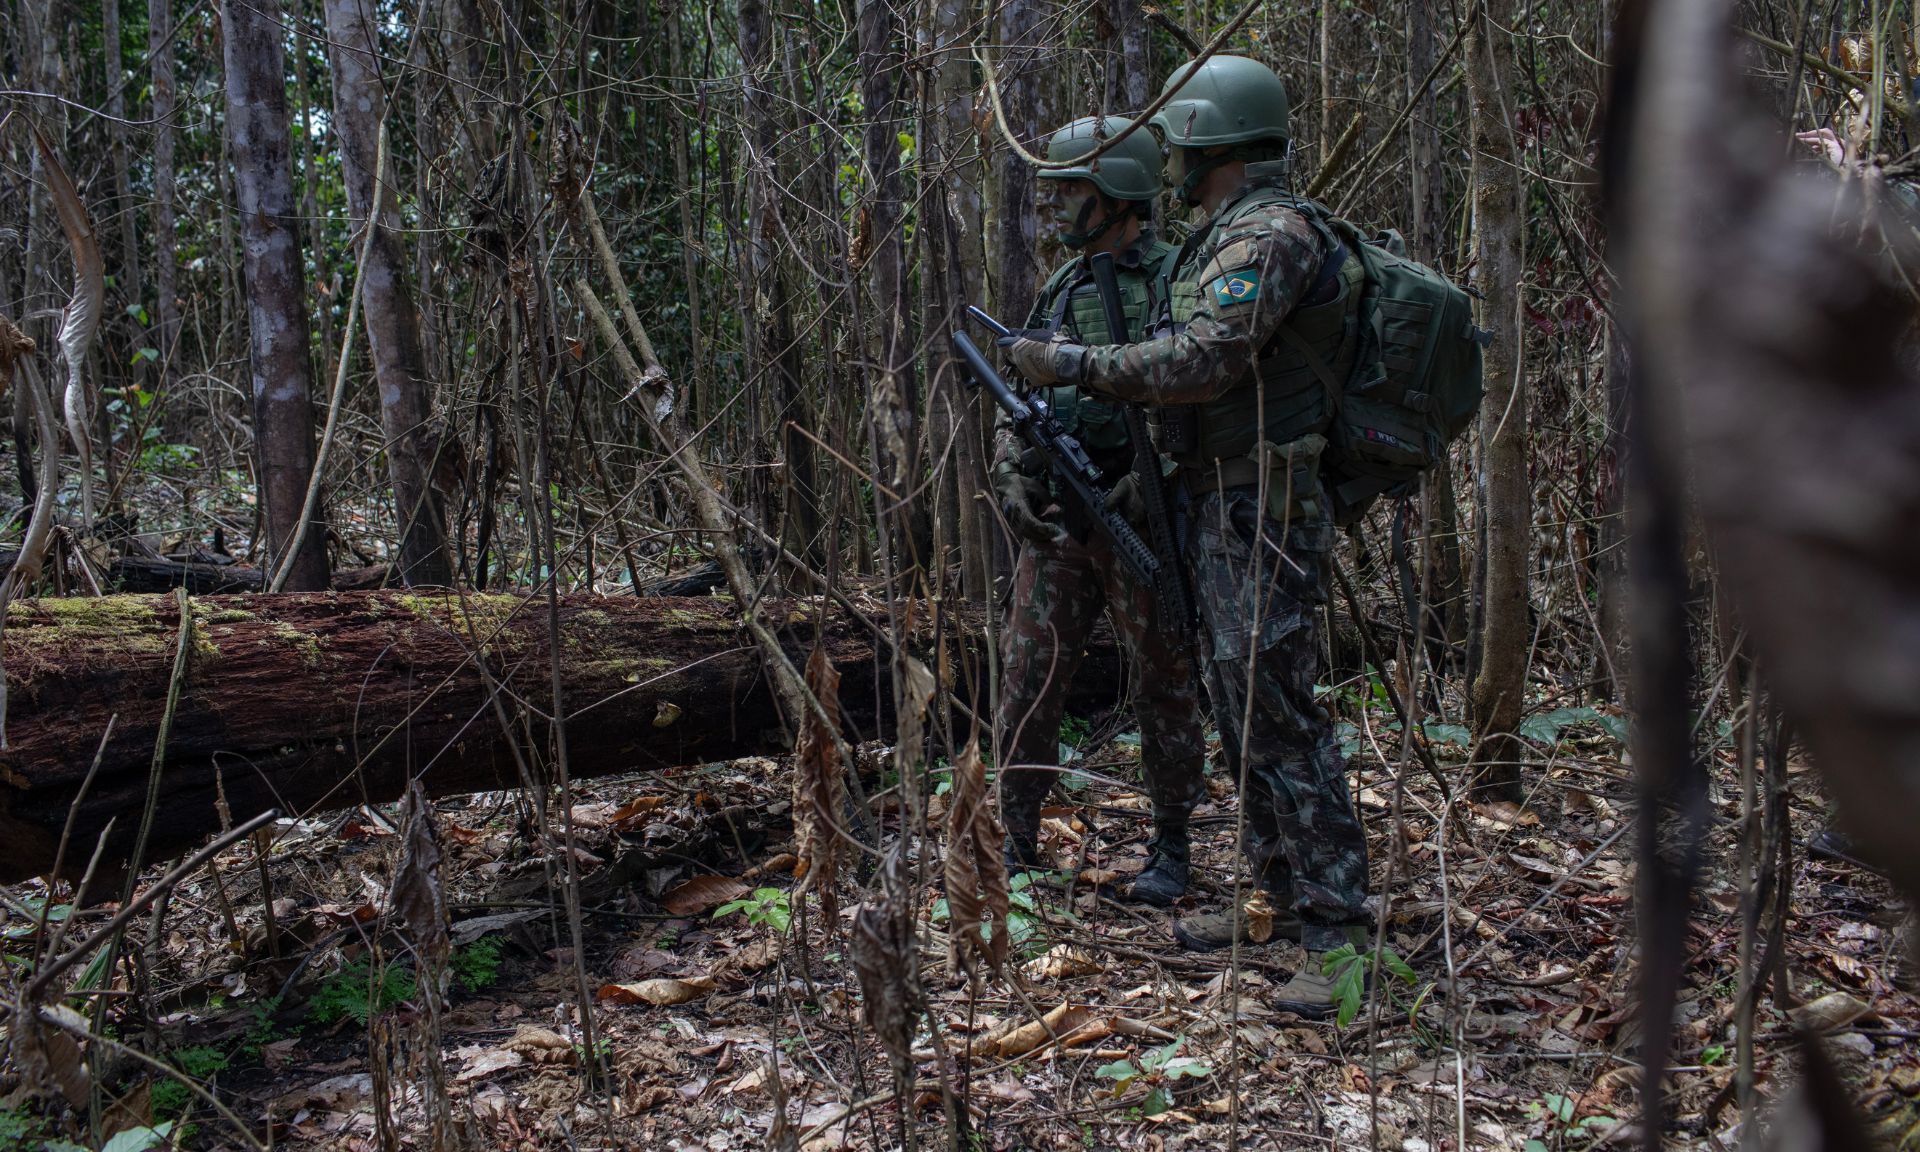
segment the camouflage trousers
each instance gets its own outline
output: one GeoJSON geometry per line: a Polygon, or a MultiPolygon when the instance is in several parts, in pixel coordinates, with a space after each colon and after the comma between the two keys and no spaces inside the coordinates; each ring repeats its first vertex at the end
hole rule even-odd
{"type": "Polygon", "coordinates": [[[1023,542],[1017,561],[1001,635],[1002,689],[996,727],[1002,741],[999,779],[1003,808],[1010,813],[1035,813],[1060,773],[1044,766],[1058,766],[1060,729],[1066,697],[1087,641],[1104,607],[1133,668],[1133,708],[1140,727],[1142,765],[1157,825],[1184,820],[1205,793],[1203,774],[1205,750],[1191,648],[1179,631],[1158,628],[1152,589],[1137,583],[1104,536],[1092,531],[1085,543],[1069,538],[1055,547],[1023,542]]]}
{"type": "Polygon", "coordinates": [[[1202,624],[1201,657],[1226,763],[1236,781],[1242,780],[1241,754],[1244,747],[1246,850],[1262,886],[1291,905],[1303,923],[1305,947],[1318,952],[1346,942],[1341,926],[1364,922],[1368,869],[1365,835],[1352,804],[1329,713],[1315,700],[1314,687],[1322,671],[1321,613],[1330,566],[1333,529],[1325,522],[1283,524],[1261,514],[1255,495],[1242,488],[1196,496],[1188,505],[1188,563],[1202,624]],[[1264,540],[1255,556],[1255,532],[1264,518],[1264,540]]]}

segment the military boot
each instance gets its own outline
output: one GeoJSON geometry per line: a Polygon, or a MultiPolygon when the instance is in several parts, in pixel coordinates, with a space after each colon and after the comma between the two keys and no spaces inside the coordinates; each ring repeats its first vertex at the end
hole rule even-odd
{"type": "MultiPolygon", "coordinates": [[[[1335,977],[1325,972],[1326,955],[1341,945],[1323,927],[1314,931],[1302,968],[1273,994],[1272,1007],[1312,1019],[1320,1019],[1333,1014],[1338,1006],[1335,990],[1335,977]]],[[[1370,934],[1364,925],[1336,930],[1364,957],[1370,950],[1370,934]]],[[[1363,970],[1363,991],[1370,986],[1370,972],[1363,970]]]]}
{"type": "Polygon", "coordinates": [[[1128,899],[1159,907],[1169,906],[1186,892],[1189,876],[1190,844],[1185,820],[1157,823],[1157,834],[1149,845],[1150,856],[1146,865],[1135,877],[1128,889],[1128,899]]]}
{"type": "Polygon", "coordinates": [[[1276,938],[1299,939],[1301,923],[1284,898],[1258,888],[1235,908],[1181,918],[1173,923],[1173,933],[1182,947],[1189,951],[1210,952],[1229,948],[1237,938],[1256,944],[1262,944],[1276,938]]]}

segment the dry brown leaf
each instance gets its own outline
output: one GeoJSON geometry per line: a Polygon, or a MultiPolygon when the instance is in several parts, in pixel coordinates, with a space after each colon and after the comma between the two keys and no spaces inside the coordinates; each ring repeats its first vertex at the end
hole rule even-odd
{"type": "Polygon", "coordinates": [[[683,709],[678,705],[670,701],[662,700],[656,703],[656,712],[652,720],[652,727],[657,728],[665,728],[674,724],[683,713],[683,709]]]}
{"type": "Polygon", "coordinates": [[[1013,1029],[999,1038],[996,1045],[999,1056],[1004,1059],[1023,1055],[1041,1046],[1057,1036],[1064,1037],[1078,1030],[1093,1017],[1092,1009],[1084,1005],[1066,1002],[1051,1010],[1040,1021],[1033,1021],[1013,1029]]]}
{"type": "Polygon", "coordinates": [[[477,1056],[454,1078],[456,1082],[469,1082],[520,1066],[525,1062],[525,1057],[520,1052],[505,1048],[501,1048],[484,1052],[477,1056]]]}
{"type": "Polygon", "coordinates": [[[1118,879],[1120,874],[1112,870],[1096,867],[1089,867],[1079,872],[1079,879],[1083,882],[1097,887],[1114,883],[1118,879]]]}
{"type": "Polygon", "coordinates": [[[766,861],[749,869],[741,875],[743,879],[752,878],[774,873],[792,873],[799,865],[799,858],[794,853],[781,853],[766,861]]]}
{"type": "Polygon", "coordinates": [[[1002,854],[1003,835],[987,793],[984,767],[975,735],[961,751],[953,767],[952,809],[949,815],[944,882],[949,909],[949,969],[977,976],[982,966],[988,974],[999,975],[1005,962],[1009,937],[1010,883],[1002,854]]]}
{"type": "Polygon", "coordinates": [[[1509,827],[1522,827],[1539,825],[1539,816],[1512,802],[1502,800],[1473,804],[1474,811],[1481,817],[1498,825],[1509,827]]]}
{"type": "Polygon", "coordinates": [[[1244,905],[1244,913],[1247,919],[1247,939],[1256,944],[1264,944],[1273,936],[1275,911],[1265,890],[1257,888],[1244,905]]]}
{"type": "MultiPolygon", "coordinates": [[[[838,912],[836,886],[840,844],[838,826],[847,804],[846,767],[840,756],[836,732],[811,710],[805,716],[796,750],[793,787],[796,857],[792,871],[802,881],[795,896],[811,890],[818,896],[824,920],[830,926],[836,924],[838,912]]],[[[806,676],[808,687],[827,717],[839,716],[839,676],[823,646],[816,646],[807,663],[806,676]]]]}
{"type": "Polygon", "coordinates": [[[850,951],[861,989],[866,1022],[888,1053],[897,1081],[907,1083],[912,1069],[911,1044],[917,1021],[924,1010],[924,998],[910,968],[913,942],[913,903],[897,841],[882,863],[878,895],[861,906],[854,917],[850,951]]]}
{"type": "Polygon", "coordinates": [[[503,1047],[519,1054],[531,1062],[537,1064],[560,1064],[573,1062],[577,1054],[572,1043],[556,1032],[533,1025],[520,1025],[503,1047]]]}
{"type": "Polygon", "coordinates": [[[1789,1016],[1800,1026],[1814,1032],[1825,1032],[1843,1027],[1871,1013],[1872,1009],[1869,1004],[1843,991],[1836,991],[1789,1011],[1789,1016]]]}
{"type": "Polygon", "coordinates": [[[620,1004],[646,1003],[655,1006],[673,1006],[702,998],[714,989],[715,981],[710,977],[696,977],[684,979],[661,977],[623,984],[611,983],[600,986],[597,994],[599,999],[620,1004]]]}
{"type": "Polygon", "coordinates": [[[641,818],[665,806],[667,802],[666,798],[661,796],[640,796],[621,806],[610,815],[609,823],[621,831],[629,831],[644,822],[641,818]]]}
{"type": "Polygon", "coordinates": [[[1104,970],[1103,966],[1087,953],[1064,944],[1059,944],[1052,947],[1047,953],[1028,962],[1024,967],[1029,976],[1035,979],[1060,979],[1095,974],[1104,970]]]}
{"type": "Polygon", "coordinates": [[[689,916],[704,912],[721,904],[745,896],[750,890],[749,886],[732,877],[709,874],[693,877],[663,894],[660,901],[665,910],[677,916],[689,916]]]}

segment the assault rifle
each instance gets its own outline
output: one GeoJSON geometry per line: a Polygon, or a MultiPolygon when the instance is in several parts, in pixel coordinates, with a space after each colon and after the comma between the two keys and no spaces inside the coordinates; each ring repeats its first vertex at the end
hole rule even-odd
{"type": "MultiPolygon", "coordinates": [[[[1150,543],[1162,566],[1153,586],[1162,626],[1184,628],[1193,619],[1193,604],[1186,580],[1164,477],[1143,409],[1136,404],[1122,404],[1122,411],[1134,452],[1133,475],[1143,504],[1150,543]]],[[[1111,251],[1091,255],[1089,262],[1111,343],[1129,343],[1129,333],[1111,251]]]]}
{"type": "MultiPolygon", "coordinates": [[[[1014,393],[964,331],[953,331],[952,341],[976,386],[984,387],[1009,418],[1016,435],[1044,456],[1058,479],[1083,505],[1092,523],[1108,536],[1117,554],[1140,581],[1157,586],[1162,563],[1121,512],[1106,505],[1111,489],[1105,485],[1103,471],[1090,460],[1083,447],[1039,397],[1023,399],[1014,393]]],[[[969,306],[968,313],[1002,337],[1011,332],[978,308],[969,306]]]]}

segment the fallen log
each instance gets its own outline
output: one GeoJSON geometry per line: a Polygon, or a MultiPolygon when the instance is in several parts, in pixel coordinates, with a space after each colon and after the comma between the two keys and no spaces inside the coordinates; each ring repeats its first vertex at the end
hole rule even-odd
{"type": "MultiPolygon", "coordinates": [[[[190,655],[165,755],[147,863],[175,854],[221,828],[220,800],[234,823],[272,806],[290,815],[397,798],[413,774],[435,795],[515,787],[522,783],[514,742],[536,769],[551,762],[552,659],[559,659],[570,773],[577,778],[784,752],[788,747],[758,653],[726,598],[568,596],[560,602],[558,653],[550,643],[544,600],[433,590],[218,596],[193,599],[190,655]]],[[[124,859],[139,823],[173,666],[180,613],[171,595],[15,602],[5,626],[6,747],[0,750],[0,882],[49,871],[71,810],[73,824],[64,872],[79,873],[109,819],[114,820],[106,860],[124,859]],[[82,798],[81,786],[98,751],[101,767],[82,798]]],[[[823,617],[822,640],[840,672],[844,729],[851,740],[884,735],[891,692],[885,645],[866,624],[834,610],[823,617]]],[[[1121,658],[1105,628],[1083,661],[1071,707],[1084,713],[1114,704],[1121,684],[1121,658]]],[[[761,608],[797,664],[812,649],[817,609],[781,600],[761,608]]]]}

